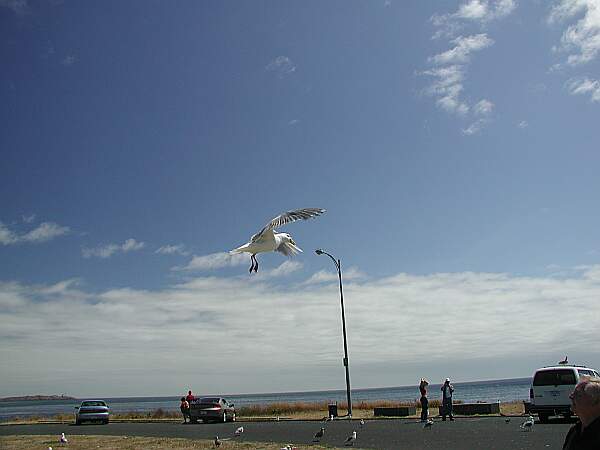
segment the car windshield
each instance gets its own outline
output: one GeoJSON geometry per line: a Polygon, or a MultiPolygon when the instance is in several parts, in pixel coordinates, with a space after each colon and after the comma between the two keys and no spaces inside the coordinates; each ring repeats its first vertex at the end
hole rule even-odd
{"type": "Polygon", "coordinates": [[[220,399],[221,398],[215,397],[204,397],[206,398],[201,398],[200,402],[203,403],[219,403],[220,399]]]}
{"type": "Polygon", "coordinates": [[[576,384],[576,380],[574,371],[570,369],[557,369],[551,370],[540,371],[536,373],[533,382],[534,386],[567,385],[572,385],[576,384]]]}
{"type": "Polygon", "coordinates": [[[81,405],[82,407],[93,406],[106,406],[106,403],[102,401],[83,401],[81,405]]]}

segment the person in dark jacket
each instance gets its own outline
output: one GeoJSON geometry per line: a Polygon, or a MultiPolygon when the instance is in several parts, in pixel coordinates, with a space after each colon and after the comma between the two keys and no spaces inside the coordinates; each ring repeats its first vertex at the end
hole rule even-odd
{"type": "Polygon", "coordinates": [[[428,407],[427,390],[428,382],[425,378],[421,378],[419,388],[421,396],[420,398],[421,408],[421,422],[426,422],[428,418],[428,407]]]}
{"type": "Polygon", "coordinates": [[[447,377],[444,383],[441,388],[442,394],[442,420],[445,421],[448,414],[450,421],[454,421],[452,407],[452,396],[454,391],[454,387],[450,383],[450,379],[447,377]]]}
{"type": "Polygon", "coordinates": [[[591,378],[585,378],[577,384],[574,390],[570,395],[573,411],[579,418],[578,422],[572,426],[567,435],[563,446],[563,450],[596,450],[600,449],[600,378],[593,377],[591,378]]]}

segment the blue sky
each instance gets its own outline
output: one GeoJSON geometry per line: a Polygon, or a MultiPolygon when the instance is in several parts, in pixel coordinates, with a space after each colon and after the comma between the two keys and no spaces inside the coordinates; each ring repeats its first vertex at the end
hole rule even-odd
{"type": "Polygon", "coordinates": [[[344,388],[339,307],[333,264],[312,251],[321,246],[341,259],[345,271],[351,378],[355,388],[410,384],[422,376],[465,380],[528,376],[539,366],[569,357],[599,367],[600,355],[590,330],[600,292],[599,131],[600,101],[600,3],[596,0],[519,1],[515,0],[267,2],[101,2],[0,0],[0,152],[0,319],[1,395],[66,392],[75,395],[138,395],[175,394],[191,387],[208,394],[344,388]],[[301,207],[324,207],[328,212],[317,219],[285,226],[305,252],[289,261],[280,254],[261,255],[259,275],[248,276],[249,259],[226,255],[280,212],[301,207]],[[89,375],[94,364],[102,364],[110,375],[100,380],[89,375]]]}

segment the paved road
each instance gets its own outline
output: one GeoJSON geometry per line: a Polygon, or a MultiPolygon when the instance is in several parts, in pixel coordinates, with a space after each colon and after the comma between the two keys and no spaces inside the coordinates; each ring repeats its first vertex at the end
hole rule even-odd
{"type": "MultiPolygon", "coordinates": [[[[392,450],[499,450],[560,449],[571,423],[559,422],[547,424],[536,424],[531,432],[522,432],[519,427],[523,419],[513,417],[509,424],[501,417],[477,418],[460,418],[453,422],[436,422],[431,429],[425,429],[414,420],[403,419],[367,421],[363,428],[357,421],[340,420],[324,424],[326,429],[322,443],[331,446],[342,447],[347,436],[355,429],[359,435],[354,447],[362,448],[392,450]]],[[[241,441],[305,444],[312,442],[312,437],[323,423],[304,421],[281,421],[277,422],[247,422],[187,425],[172,423],[112,423],[108,425],[26,425],[0,426],[0,435],[42,434],[59,435],[62,431],[68,435],[117,435],[175,437],[197,439],[212,439],[216,434],[222,438],[231,437],[238,426],[245,426],[241,441]]]]}

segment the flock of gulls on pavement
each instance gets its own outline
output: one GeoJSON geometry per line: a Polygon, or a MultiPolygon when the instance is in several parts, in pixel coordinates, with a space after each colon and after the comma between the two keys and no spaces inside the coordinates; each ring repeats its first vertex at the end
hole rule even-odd
{"type": "MultiPolygon", "coordinates": [[[[240,437],[244,432],[244,427],[240,426],[233,432],[233,437],[225,438],[220,438],[219,436],[215,436],[213,442],[215,448],[220,448],[224,442],[240,437]]],[[[526,431],[532,431],[535,421],[533,416],[529,415],[527,419],[520,425],[521,430],[526,431]]],[[[321,426],[319,430],[314,434],[313,443],[319,443],[324,436],[326,430],[325,426],[321,426]]],[[[355,441],[357,440],[357,431],[355,430],[346,438],[344,445],[347,446],[353,446],[355,441]]],[[[423,429],[431,429],[434,423],[433,419],[428,419],[423,424],[423,429]]],[[[59,443],[63,445],[69,444],[64,432],[59,436],[59,443]]],[[[279,450],[296,450],[295,446],[291,444],[287,444],[279,450]]],[[[364,419],[360,419],[359,424],[361,428],[365,425],[364,419]]],[[[335,420],[333,416],[325,419],[326,422],[335,420]]],[[[510,424],[510,418],[506,417],[505,422],[510,424]]],[[[48,450],[53,450],[52,447],[48,447],[48,450]]]]}

